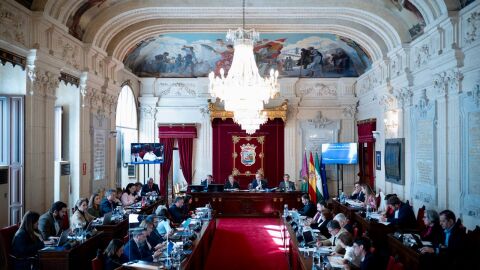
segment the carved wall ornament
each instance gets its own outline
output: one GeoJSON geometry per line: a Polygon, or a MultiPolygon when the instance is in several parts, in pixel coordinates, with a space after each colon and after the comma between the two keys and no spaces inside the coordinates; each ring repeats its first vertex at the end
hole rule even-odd
{"type": "Polygon", "coordinates": [[[472,97],[473,101],[477,107],[480,107],[480,80],[475,86],[473,90],[468,92],[467,95],[472,97]]]}
{"type": "Polygon", "coordinates": [[[453,93],[457,93],[461,92],[461,82],[463,79],[463,75],[459,70],[455,69],[447,71],[446,71],[435,74],[434,77],[433,83],[434,87],[438,94],[442,95],[446,95],[449,92],[453,93]]]}
{"type": "Polygon", "coordinates": [[[78,46],[69,43],[64,41],[63,39],[59,38],[58,41],[58,46],[61,47],[62,52],[61,55],[61,59],[67,64],[79,70],[80,66],[77,59],[78,58],[79,50],[78,46]]]}
{"type": "Polygon", "coordinates": [[[42,69],[36,69],[32,75],[34,79],[33,82],[34,87],[33,88],[34,93],[32,95],[36,93],[41,96],[45,96],[55,98],[56,96],[55,94],[60,82],[59,78],[59,74],[56,74],[50,71],[46,71],[42,69]]]}
{"type": "Polygon", "coordinates": [[[308,85],[304,88],[300,90],[298,94],[302,97],[308,96],[317,97],[333,97],[337,96],[337,94],[336,90],[331,88],[332,87],[323,83],[316,83],[312,85],[308,85]]]}
{"type": "Polygon", "coordinates": [[[411,106],[412,105],[413,93],[408,87],[405,87],[394,91],[394,95],[395,97],[402,107],[409,106],[411,106]]]}
{"type": "Polygon", "coordinates": [[[153,119],[155,117],[157,110],[156,108],[148,105],[145,105],[140,107],[141,117],[143,119],[153,119]]]}
{"type": "Polygon", "coordinates": [[[24,37],[25,24],[24,22],[25,16],[20,16],[19,14],[15,14],[10,10],[5,7],[0,3],[0,25],[0,29],[4,32],[0,32],[0,36],[2,36],[9,40],[15,41],[25,46],[25,35],[24,37]]]}
{"type": "Polygon", "coordinates": [[[477,38],[477,32],[478,28],[480,25],[480,12],[472,12],[466,21],[467,25],[466,26],[466,30],[465,37],[464,39],[466,44],[470,44],[474,42],[477,38]]]}
{"type": "Polygon", "coordinates": [[[426,89],[423,89],[419,100],[417,105],[415,105],[415,107],[418,111],[421,117],[426,117],[427,113],[432,107],[433,106],[428,98],[426,93],[426,89]]]}
{"type": "Polygon", "coordinates": [[[316,128],[325,128],[326,125],[328,125],[333,122],[327,118],[322,116],[322,112],[320,111],[319,111],[314,119],[311,119],[307,120],[308,122],[316,128]]]}
{"type": "Polygon", "coordinates": [[[378,103],[379,105],[384,107],[384,111],[386,111],[390,110],[395,109],[395,106],[396,102],[395,98],[390,95],[384,94],[386,95],[382,95],[382,96],[378,101],[378,103]]]}
{"type": "Polygon", "coordinates": [[[202,115],[203,118],[208,117],[208,116],[210,113],[208,106],[209,105],[207,105],[199,107],[199,110],[202,115]]]}
{"type": "Polygon", "coordinates": [[[344,107],[343,112],[344,117],[348,117],[350,118],[354,117],[357,111],[357,106],[354,104],[350,104],[352,105],[346,105],[348,106],[344,107]]]}
{"type": "Polygon", "coordinates": [[[192,84],[188,84],[180,82],[175,82],[177,83],[159,83],[158,86],[160,90],[158,95],[161,96],[170,96],[179,97],[183,96],[190,97],[195,97],[196,93],[194,89],[196,85],[192,84]]]}
{"type": "Polygon", "coordinates": [[[417,67],[420,67],[428,61],[431,55],[430,54],[430,49],[428,44],[424,44],[418,48],[417,51],[415,59],[415,63],[417,67]]]}

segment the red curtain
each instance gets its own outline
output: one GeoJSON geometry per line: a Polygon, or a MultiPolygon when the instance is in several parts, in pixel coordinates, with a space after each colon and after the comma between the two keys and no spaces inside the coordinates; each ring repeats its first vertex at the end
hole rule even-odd
{"type": "Polygon", "coordinates": [[[375,120],[371,120],[362,123],[360,120],[360,122],[357,126],[358,130],[358,141],[359,143],[370,142],[375,142],[375,140],[373,137],[372,131],[376,131],[376,122],[375,120]]]}
{"type": "Polygon", "coordinates": [[[360,156],[359,163],[359,171],[360,181],[364,183],[368,183],[373,189],[375,185],[375,166],[374,162],[375,160],[374,156],[375,140],[373,137],[372,131],[376,131],[376,120],[374,119],[360,121],[357,125],[358,132],[359,152],[360,156]]]}
{"type": "Polygon", "coordinates": [[[176,124],[178,125],[165,125],[159,126],[159,138],[177,138],[175,139],[182,138],[197,138],[197,130],[195,125],[193,124],[181,125],[176,124]]]}
{"type": "MultiPolygon", "coordinates": [[[[251,137],[265,136],[263,150],[263,168],[265,177],[268,181],[268,187],[277,187],[279,182],[283,178],[284,170],[284,123],[280,118],[268,121],[259,128],[251,137]]],[[[232,136],[237,136],[246,137],[247,135],[241,128],[230,119],[223,120],[219,119],[214,119],[212,123],[213,151],[213,155],[212,159],[213,163],[213,175],[216,183],[224,183],[228,176],[232,173],[234,162],[233,154],[234,148],[234,144],[232,140],[232,136]]],[[[254,171],[251,176],[239,175],[236,178],[239,183],[241,188],[246,188],[251,181],[255,178],[254,171]]],[[[261,161],[257,158],[256,162],[261,161]]]]}
{"type": "Polygon", "coordinates": [[[181,164],[183,174],[186,180],[189,185],[192,184],[192,162],[193,142],[193,138],[179,138],[178,141],[178,146],[180,158],[180,166],[181,164]]]}
{"type": "Polygon", "coordinates": [[[160,191],[161,195],[165,198],[167,195],[167,188],[168,176],[170,169],[172,161],[173,153],[174,139],[172,138],[160,138],[160,143],[164,144],[164,161],[162,165],[159,167],[161,168],[160,173],[160,191]]]}

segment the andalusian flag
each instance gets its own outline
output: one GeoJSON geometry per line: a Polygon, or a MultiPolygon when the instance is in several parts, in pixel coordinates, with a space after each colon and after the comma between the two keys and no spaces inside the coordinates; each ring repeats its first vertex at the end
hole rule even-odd
{"type": "Polygon", "coordinates": [[[318,153],[316,153],[315,160],[315,166],[316,184],[316,192],[317,202],[324,202],[323,189],[322,182],[322,178],[320,174],[320,162],[318,157],[318,153]]]}
{"type": "Polygon", "coordinates": [[[310,151],[309,166],[309,180],[308,191],[311,201],[315,203],[317,200],[316,193],[317,195],[316,189],[316,185],[317,179],[316,175],[314,162],[312,153],[310,151]]]}

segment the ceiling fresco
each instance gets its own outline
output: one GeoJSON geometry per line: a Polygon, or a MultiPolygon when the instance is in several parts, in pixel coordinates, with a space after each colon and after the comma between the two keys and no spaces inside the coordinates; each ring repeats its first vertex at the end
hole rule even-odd
{"type": "MultiPolygon", "coordinates": [[[[364,49],[355,42],[345,37],[329,34],[264,33],[260,35],[260,41],[255,43],[254,52],[258,68],[261,75],[267,75],[272,68],[279,71],[281,77],[313,77],[317,78],[358,77],[371,67],[371,59],[364,49]]],[[[218,74],[222,67],[227,73],[233,59],[234,51],[232,44],[225,41],[225,33],[172,33],[149,38],[140,42],[130,49],[123,61],[125,66],[140,77],[206,77],[212,70],[218,74]]]]}

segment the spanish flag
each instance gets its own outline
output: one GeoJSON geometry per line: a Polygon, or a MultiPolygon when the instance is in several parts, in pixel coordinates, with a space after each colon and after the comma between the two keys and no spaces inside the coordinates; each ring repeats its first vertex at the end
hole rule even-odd
{"type": "Polygon", "coordinates": [[[316,174],[314,161],[312,153],[310,151],[309,164],[309,170],[308,168],[309,176],[309,184],[308,191],[310,198],[310,200],[314,203],[316,203],[317,198],[316,193],[316,185],[317,179],[316,174]]]}

